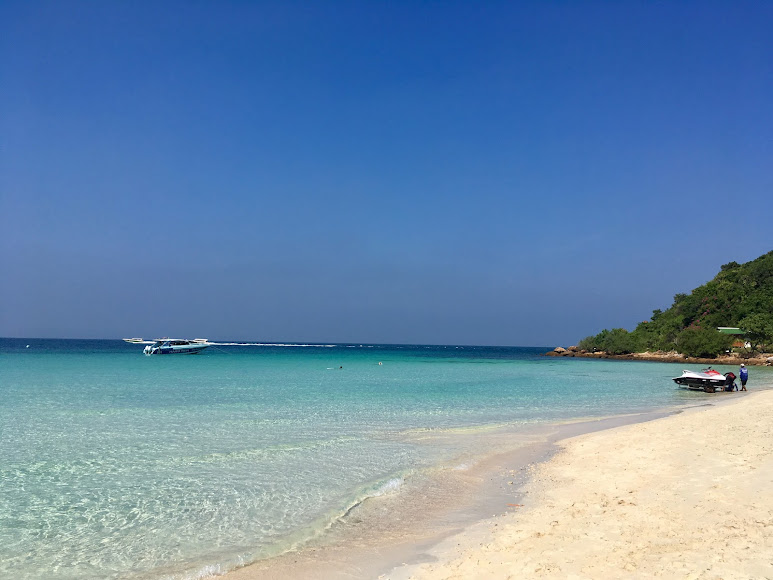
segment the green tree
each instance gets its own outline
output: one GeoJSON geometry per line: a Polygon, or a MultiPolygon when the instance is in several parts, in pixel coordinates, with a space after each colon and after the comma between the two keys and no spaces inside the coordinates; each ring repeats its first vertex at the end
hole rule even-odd
{"type": "Polygon", "coordinates": [[[578,348],[585,351],[593,352],[601,349],[595,335],[591,335],[582,339],[578,343],[578,348]]]}
{"type": "Polygon", "coordinates": [[[603,350],[610,354],[627,354],[637,351],[637,346],[636,341],[632,333],[623,328],[615,328],[610,331],[605,338],[603,346],[603,350]]]}
{"type": "Polygon", "coordinates": [[[626,354],[636,352],[638,345],[636,338],[633,334],[622,328],[617,328],[610,330],[604,329],[598,335],[586,337],[578,343],[578,347],[583,350],[592,351],[603,351],[609,354],[626,354]]]}
{"type": "Polygon", "coordinates": [[[739,326],[744,332],[744,336],[751,344],[753,350],[759,350],[764,345],[773,344],[773,316],[769,314],[756,313],[745,317],[739,322],[739,326]]]}
{"type": "Polygon", "coordinates": [[[688,356],[695,357],[713,357],[729,348],[733,340],[733,336],[720,333],[715,328],[703,328],[692,326],[681,331],[676,338],[676,347],[679,352],[688,356]]]}

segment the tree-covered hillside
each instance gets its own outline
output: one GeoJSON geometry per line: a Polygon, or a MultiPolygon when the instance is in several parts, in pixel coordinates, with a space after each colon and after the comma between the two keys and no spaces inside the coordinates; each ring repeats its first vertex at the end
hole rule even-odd
{"type": "Polygon", "coordinates": [[[654,310],[651,320],[642,322],[631,332],[621,328],[603,331],[597,335],[585,338],[578,344],[579,348],[590,351],[600,350],[613,354],[661,350],[667,351],[674,350],[692,356],[713,356],[730,347],[734,337],[718,333],[717,327],[740,327],[745,333],[745,339],[751,342],[753,349],[759,349],[767,344],[773,346],[773,250],[752,261],[742,264],[731,262],[722,266],[720,271],[713,280],[695,289],[689,294],[677,294],[671,307],[665,311],[654,310]]]}

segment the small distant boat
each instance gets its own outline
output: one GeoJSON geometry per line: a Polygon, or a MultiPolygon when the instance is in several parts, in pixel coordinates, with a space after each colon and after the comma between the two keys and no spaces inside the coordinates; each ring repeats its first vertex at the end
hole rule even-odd
{"type": "Polygon", "coordinates": [[[682,387],[691,390],[700,390],[713,393],[718,389],[724,390],[725,386],[732,385],[736,377],[732,372],[722,374],[708,367],[699,372],[684,370],[681,376],[671,379],[676,383],[682,387]]]}
{"type": "Polygon", "coordinates": [[[168,354],[195,354],[210,346],[206,339],[197,339],[193,340],[181,339],[161,338],[163,339],[157,339],[151,344],[145,347],[143,351],[145,355],[168,354]]]}
{"type": "Polygon", "coordinates": [[[122,340],[128,343],[139,344],[145,343],[146,341],[145,342],[143,338],[123,338],[122,340]]]}

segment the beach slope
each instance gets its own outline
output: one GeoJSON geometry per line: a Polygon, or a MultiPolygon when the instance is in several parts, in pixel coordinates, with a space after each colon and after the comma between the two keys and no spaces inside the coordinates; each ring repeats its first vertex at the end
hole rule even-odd
{"type": "Polygon", "coordinates": [[[642,577],[687,578],[773,578],[773,390],[711,399],[712,405],[694,408],[667,418],[584,435],[560,442],[561,451],[548,462],[536,466],[522,505],[509,506],[510,513],[485,521],[434,548],[435,562],[397,568],[385,576],[391,578],[441,579],[460,578],[619,578],[642,577]]]}

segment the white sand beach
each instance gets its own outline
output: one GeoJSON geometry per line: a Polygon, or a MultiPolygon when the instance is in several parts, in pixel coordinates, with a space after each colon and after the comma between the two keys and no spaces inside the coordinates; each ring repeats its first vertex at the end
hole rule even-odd
{"type": "Polygon", "coordinates": [[[561,451],[548,462],[535,465],[522,506],[509,506],[510,513],[481,522],[431,549],[434,562],[398,567],[381,578],[429,580],[484,578],[632,578],[641,577],[726,579],[773,578],[773,390],[706,398],[708,404],[662,419],[588,434],[561,441],[561,451]]]}

